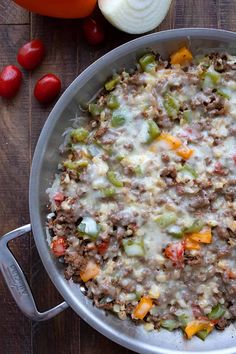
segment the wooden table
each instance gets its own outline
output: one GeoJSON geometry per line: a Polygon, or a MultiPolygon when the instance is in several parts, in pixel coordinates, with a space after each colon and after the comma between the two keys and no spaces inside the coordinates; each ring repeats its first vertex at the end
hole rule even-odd
{"type": "MultiPolygon", "coordinates": [[[[0,67],[9,64],[16,64],[16,54],[19,47],[31,38],[42,38],[47,48],[47,55],[42,65],[32,73],[24,73],[24,81],[21,89],[16,98],[7,102],[0,99],[0,160],[1,164],[0,183],[0,235],[29,222],[28,197],[28,186],[30,167],[33,151],[42,127],[53,105],[46,108],[41,107],[33,98],[32,93],[35,81],[42,75],[48,72],[53,72],[63,79],[63,91],[83,69],[103,54],[134,37],[120,32],[108,26],[106,42],[101,47],[95,48],[89,46],[82,38],[79,20],[64,20],[52,19],[30,14],[8,0],[0,0],[0,67]]],[[[114,354],[126,354],[131,352],[117,345],[95,331],[83,321],[70,308],[52,320],[44,323],[36,323],[29,320],[19,311],[3,281],[0,275],[0,354],[101,354],[105,353],[114,354]]],[[[162,24],[156,30],[185,27],[212,27],[236,31],[236,0],[174,0],[168,15],[162,24]]],[[[49,308],[61,300],[59,294],[51,283],[41,263],[32,237],[26,235],[12,244],[12,249],[23,268],[31,285],[36,301],[40,310],[49,308]]]]}

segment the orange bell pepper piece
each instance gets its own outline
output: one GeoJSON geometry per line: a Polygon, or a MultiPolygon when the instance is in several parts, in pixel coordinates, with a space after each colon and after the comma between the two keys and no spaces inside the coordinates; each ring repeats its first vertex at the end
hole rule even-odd
{"type": "Polygon", "coordinates": [[[169,144],[170,148],[174,150],[178,149],[182,144],[182,143],[179,139],[175,137],[170,134],[163,132],[162,132],[159,137],[158,139],[162,140],[169,144]]]}
{"type": "Polygon", "coordinates": [[[143,296],[134,310],[133,314],[133,318],[137,319],[141,319],[142,320],[147,314],[152,307],[153,303],[152,299],[146,296],[143,296]]]}
{"type": "Polygon", "coordinates": [[[212,322],[205,320],[195,320],[191,322],[185,327],[185,332],[187,336],[188,339],[191,339],[193,335],[194,335],[198,332],[202,330],[207,330],[209,334],[213,329],[214,328],[214,324],[212,322]]]}
{"type": "Polygon", "coordinates": [[[193,58],[192,53],[185,47],[183,47],[181,48],[170,56],[171,60],[171,64],[185,64],[186,62],[190,62],[193,58]]]}
{"type": "Polygon", "coordinates": [[[188,235],[189,238],[194,241],[202,243],[206,243],[208,244],[212,242],[212,235],[210,227],[208,230],[202,231],[198,233],[193,233],[188,235]]]}
{"type": "Polygon", "coordinates": [[[92,12],[96,6],[97,0],[49,0],[51,1],[45,0],[14,0],[17,4],[25,8],[30,11],[38,13],[43,15],[61,18],[79,18],[89,16],[92,12]]]}
{"type": "Polygon", "coordinates": [[[187,250],[200,250],[201,247],[198,242],[191,240],[191,238],[187,237],[184,242],[184,249],[187,250]]]}
{"type": "Polygon", "coordinates": [[[194,150],[192,149],[190,149],[186,147],[182,148],[181,148],[176,151],[177,155],[178,155],[184,159],[185,160],[189,159],[192,155],[194,152],[194,150]]]}
{"type": "Polygon", "coordinates": [[[82,281],[86,282],[90,280],[90,279],[94,279],[98,274],[100,271],[100,269],[98,265],[92,261],[89,261],[86,266],[84,270],[80,272],[80,276],[82,280],[82,281]]]}

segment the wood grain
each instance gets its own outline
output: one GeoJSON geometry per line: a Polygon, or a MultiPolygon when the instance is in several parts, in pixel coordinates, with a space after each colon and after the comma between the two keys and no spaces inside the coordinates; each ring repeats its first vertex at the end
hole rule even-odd
{"type": "MultiPolygon", "coordinates": [[[[17,97],[10,101],[0,99],[0,159],[1,163],[0,184],[0,224],[1,230],[0,235],[19,226],[29,222],[28,209],[28,189],[29,167],[29,138],[28,134],[29,116],[28,78],[25,76],[24,83],[17,97]]],[[[0,329],[0,351],[4,354],[19,354],[23,353],[27,354],[31,352],[31,325],[29,320],[19,311],[9,293],[0,276],[0,306],[1,310],[0,329]]],[[[28,25],[20,26],[6,26],[4,25],[0,27],[0,41],[1,45],[0,66],[10,63],[15,64],[16,49],[28,38],[29,29],[28,25]]],[[[30,237],[27,235],[12,244],[14,253],[21,263],[26,274],[29,276],[30,272],[30,249],[29,251],[30,237]]]]}
{"type": "Polygon", "coordinates": [[[29,24],[29,13],[16,4],[11,0],[1,0],[0,3],[0,24],[10,24],[8,25],[15,24],[29,24]]]}
{"type": "Polygon", "coordinates": [[[217,0],[218,23],[218,28],[234,31],[236,31],[236,15],[235,17],[236,11],[236,1],[234,0],[217,0]]]}
{"type": "MultiPolygon", "coordinates": [[[[15,64],[17,49],[30,38],[40,37],[45,43],[47,50],[47,55],[42,65],[31,74],[24,72],[24,83],[20,92],[15,99],[10,101],[0,100],[0,159],[1,163],[0,182],[0,235],[29,221],[28,206],[28,184],[29,168],[35,146],[42,127],[54,104],[45,107],[38,104],[32,94],[35,82],[41,76],[49,72],[55,73],[62,79],[63,91],[80,72],[102,55],[121,44],[137,37],[123,33],[112,27],[97,13],[105,28],[106,40],[104,44],[95,48],[87,44],[81,33],[81,20],[58,20],[29,14],[9,0],[0,0],[0,67],[10,63],[15,64]]],[[[132,352],[112,342],[94,330],[83,321],[70,309],[51,320],[45,323],[32,323],[21,314],[14,303],[0,275],[0,306],[1,310],[0,327],[0,354],[101,354],[105,353],[120,354],[131,354],[132,352]]],[[[174,28],[189,27],[217,27],[236,31],[236,0],[173,0],[169,13],[163,22],[152,32],[174,28]]],[[[22,265],[30,281],[36,301],[40,309],[44,310],[53,306],[61,301],[59,294],[51,283],[42,265],[33,241],[27,235],[19,240],[15,241],[11,247],[22,265]]]]}
{"type": "Polygon", "coordinates": [[[216,0],[190,0],[192,1],[184,0],[185,1],[175,0],[175,9],[173,12],[174,28],[191,27],[210,27],[217,28],[217,11],[216,0]]]}

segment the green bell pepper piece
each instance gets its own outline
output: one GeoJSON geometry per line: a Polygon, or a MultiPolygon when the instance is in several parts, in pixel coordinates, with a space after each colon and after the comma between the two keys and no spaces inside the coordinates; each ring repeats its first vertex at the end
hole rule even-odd
{"type": "Polygon", "coordinates": [[[72,130],[70,136],[72,140],[74,143],[85,142],[89,134],[89,131],[83,128],[80,128],[72,130]]]}
{"type": "Polygon", "coordinates": [[[112,91],[115,87],[120,81],[120,79],[119,75],[114,75],[112,79],[105,83],[105,89],[108,91],[112,91]]]}
{"type": "Polygon", "coordinates": [[[219,304],[217,304],[217,305],[213,307],[211,312],[208,314],[208,318],[211,320],[216,320],[221,318],[225,313],[225,309],[219,304]]]}
{"type": "Polygon", "coordinates": [[[88,109],[92,116],[99,116],[101,113],[103,109],[102,107],[97,104],[93,103],[90,103],[88,109]]]}
{"type": "Polygon", "coordinates": [[[116,96],[112,94],[110,94],[107,99],[107,104],[108,108],[110,108],[112,110],[119,108],[120,105],[118,101],[117,96],[116,96]]]}
{"type": "Polygon", "coordinates": [[[111,187],[110,188],[106,188],[102,190],[104,196],[110,198],[108,197],[113,197],[116,193],[115,189],[111,187]]]}
{"type": "Polygon", "coordinates": [[[64,167],[69,169],[72,170],[79,170],[87,167],[88,165],[88,161],[86,160],[74,161],[66,160],[68,161],[64,161],[63,164],[64,167]]]}
{"type": "Polygon", "coordinates": [[[147,142],[149,144],[155,140],[160,134],[161,133],[159,128],[157,124],[152,120],[148,120],[147,122],[148,126],[148,137],[149,135],[147,142]]]}
{"type": "Polygon", "coordinates": [[[125,115],[122,114],[117,112],[113,112],[111,122],[112,127],[119,127],[125,124],[126,120],[125,115]]]}
{"type": "Polygon", "coordinates": [[[210,332],[207,330],[202,330],[196,333],[196,335],[197,337],[204,341],[209,334],[210,332]]]}
{"type": "Polygon", "coordinates": [[[167,93],[164,98],[164,102],[163,103],[167,113],[169,117],[171,117],[173,119],[177,118],[180,106],[180,105],[176,98],[171,95],[167,93]]]}
{"type": "Polygon", "coordinates": [[[204,222],[201,220],[198,219],[193,222],[193,224],[189,227],[183,229],[185,230],[183,230],[185,234],[192,233],[196,233],[201,231],[204,225],[204,222]]]}
{"type": "Polygon", "coordinates": [[[120,162],[121,161],[123,160],[125,156],[121,155],[117,155],[116,158],[116,160],[120,162]]]}
{"type": "Polygon", "coordinates": [[[183,119],[186,123],[190,123],[192,121],[193,117],[193,112],[190,110],[185,110],[183,113],[183,119]]]}
{"type": "Polygon", "coordinates": [[[180,172],[186,173],[190,175],[190,176],[194,178],[198,178],[198,174],[197,173],[190,165],[186,164],[180,169],[180,172]]]}
{"type": "Polygon", "coordinates": [[[140,166],[136,166],[134,169],[135,174],[137,177],[141,177],[143,175],[142,170],[140,166]]]}
{"type": "Polygon", "coordinates": [[[173,212],[165,212],[164,214],[156,218],[155,221],[161,227],[159,228],[163,228],[163,229],[175,223],[177,219],[177,215],[173,212]]]}
{"type": "Polygon", "coordinates": [[[214,85],[216,85],[220,80],[221,75],[218,72],[214,71],[207,71],[205,75],[205,77],[209,77],[214,85]]]}
{"type": "Polygon", "coordinates": [[[185,314],[182,314],[177,316],[178,320],[180,323],[182,327],[186,327],[189,321],[189,316],[185,314]]]}
{"type": "Polygon", "coordinates": [[[114,185],[114,186],[119,188],[122,187],[123,187],[123,182],[119,179],[114,171],[108,171],[107,173],[107,177],[110,183],[114,185]]]}
{"type": "Polygon", "coordinates": [[[216,87],[219,82],[221,77],[219,73],[214,70],[209,70],[204,74],[203,87],[204,88],[212,88],[212,89],[216,87]]]}
{"type": "Polygon", "coordinates": [[[170,331],[172,331],[177,328],[179,327],[178,322],[172,319],[168,319],[166,320],[162,320],[161,323],[161,327],[162,327],[170,331]]]}
{"type": "Polygon", "coordinates": [[[172,236],[176,238],[182,238],[184,234],[182,228],[180,226],[176,225],[174,225],[170,226],[167,230],[167,233],[172,236]]]}
{"type": "Polygon", "coordinates": [[[157,64],[155,55],[150,53],[149,53],[147,54],[146,54],[139,59],[139,63],[141,67],[144,72],[150,72],[155,68],[157,64]]]}

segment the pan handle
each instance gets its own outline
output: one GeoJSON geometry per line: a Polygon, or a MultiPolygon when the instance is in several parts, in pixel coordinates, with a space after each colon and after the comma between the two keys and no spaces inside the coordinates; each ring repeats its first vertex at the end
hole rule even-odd
{"type": "Polygon", "coordinates": [[[11,252],[8,247],[8,242],[31,231],[31,225],[29,224],[18,228],[6,234],[0,238],[0,269],[8,287],[14,299],[22,312],[28,317],[32,320],[37,321],[42,321],[47,320],[55,316],[61,312],[68,307],[67,303],[63,302],[55,307],[44,312],[40,312],[38,311],[30,288],[23,272],[17,261],[11,252]]]}

